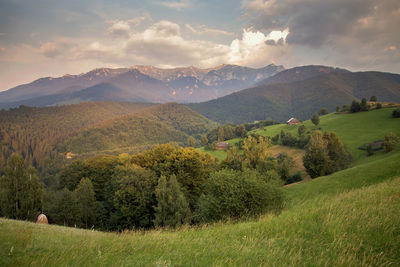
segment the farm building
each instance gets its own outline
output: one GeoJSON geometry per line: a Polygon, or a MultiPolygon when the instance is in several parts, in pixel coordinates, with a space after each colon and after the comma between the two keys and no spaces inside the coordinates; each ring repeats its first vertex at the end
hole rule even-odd
{"type": "Polygon", "coordinates": [[[229,148],[229,144],[225,142],[218,142],[216,146],[218,147],[216,148],[220,150],[227,149],[229,148]]]}
{"type": "Polygon", "coordinates": [[[66,159],[71,159],[76,155],[71,152],[67,152],[66,155],[66,159]]]}
{"type": "Polygon", "coordinates": [[[286,123],[289,125],[296,125],[300,123],[300,121],[295,118],[290,118],[286,123]]]}

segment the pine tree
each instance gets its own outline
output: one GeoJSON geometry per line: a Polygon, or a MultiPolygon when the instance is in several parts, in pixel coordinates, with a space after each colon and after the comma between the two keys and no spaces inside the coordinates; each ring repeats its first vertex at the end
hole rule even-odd
{"type": "Polygon", "coordinates": [[[218,127],[218,141],[221,142],[225,140],[224,129],[222,127],[218,127]]]}
{"type": "Polygon", "coordinates": [[[5,174],[0,180],[0,197],[1,209],[3,216],[16,219],[33,219],[36,214],[42,207],[43,191],[43,187],[38,178],[33,167],[26,170],[24,165],[24,161],[20,155],[13,153],[7,163],[5,174]]]}
{"type": "Polygon", "coordinates": [[[91,181],[87,178],[83,178],[74,192],[76,197],[77,202],[79,209],[79,214],[83,223],[86,228],[95,222],[96,216],[96,202],[95,195],[91,181]]]}
{"type": "Polygon", "coordinates": [[[368,105],[366,99],[367,98],[362,98],[362,100],[360,106],[360,110],[363,111],[368,111],[368,105]]]}
{"type": "Polygon", "coordinates": [[[233,138],[234,137],[233,134],[232,127],[230,125],[226,125],[224,128],[224,136],[225,140],[229,140],[233,138]]]}
{"type": "Polygon", "coordinates": [[[208,140],[206,135],[204,133],[201,137],[201,142],[203,146],[206,146],[208,144],[208,140]]]}
{"type": "Polygon", "coordinates": [[[195,141],[194,137],[190,136],[189,135],[188,142],[189,146],[191,147],[195,147],[195,141]]]}
{"type": "Polygon", "coordinates": [[[177,180],[175,175],[171,175],[168,180],[165,176],[161,176],[157,185],[156,190],[157,205],[155,208],[155,218],[154,222],[155,226],[168,227],[177,227],[181,225],[189,222],[190,218],[190,210],[189,205],[185,197],[177,180]]]}
{"type": "Polygon", "coordinates": [[[320,120],[318,114],[314,114],[311,120],[314,125],[317,126],[319,124],[320,120]]]}

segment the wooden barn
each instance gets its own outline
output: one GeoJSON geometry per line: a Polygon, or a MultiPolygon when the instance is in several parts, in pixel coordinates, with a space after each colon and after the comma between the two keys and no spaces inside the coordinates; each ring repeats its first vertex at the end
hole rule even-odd
{"type": "Polygon", "coordinates": [[[229,144],[225,142],[218,142],[217,145],[216,144],[218,150],[228,149],[229,148],[229,144]]]}
{"type": "Polygon", "coordinates": [[[288,126],[289,125],[296,125],[300,123],[300,121],[295,118],[291,118],[286,122],[288,126]]]}

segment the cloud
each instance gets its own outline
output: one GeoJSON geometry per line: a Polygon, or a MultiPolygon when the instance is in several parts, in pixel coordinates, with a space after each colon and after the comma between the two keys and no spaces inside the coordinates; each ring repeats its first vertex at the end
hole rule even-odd
{"type": "Polygon", "coordinates": [[[385,25],[390,29],[397,27],[396,22],[399,22],[398,11],[400,7],[400,2],[396,0],[340,0],[332,1],[310,0],[271,0],[267,1],[261,0],[255,0],[251,1],[245,1],[244,5],[254,25],[264,30],[274,30],[277,28],[289,28],[291,33],[287,40],[290,43],[304,44],[314,46],[319,46],[330,40],[336,36],[346,35],[355,33],[363,35],[368,32],[375,33],[385,25]]]}
{"type": "MultiPolygon", "coordinates": [[[[211,67],[220,64],[225,63],[254,66],[257,67],[264,66],[279,60],[284,55],[290,55],[290,50],[286,45],[284,39],[288,34],[287,30],[278,31],[267,34],[249,29],[243,30],[242,36],[234,39],[227,45],[212,41],[208,41],[195,39],[188,39],[183,36],[180,25],[170,21],[164,20],[153,23],[141,31],[135,31],[131,29],[129,33],[126,34],[129,38],[111,41],[107,40],[99,40],[88,44],[78,49],[77,58],[82,59],[94,59],[102,61],[106,64],[111,63],[123,65],[149,64],[159,66],[182,66],[193,65],[201,67],[211,67]],[[265,43],[269,40],[274,42],[274,47],[265,43]]],[[[207,27],[202,27],[192,28],[196,31],[206,31],[207,27]]],[[[191,27],[188,23],[185,27],[189,29],[191,27]]]]}
{"type": "MultiPolygon", "coordinates": [[[[400,43],[400,36],[398,32],[400,25],[400,2],[396,0],[337,0],[333,1],[313,0],[244,0],[243,4],[250,26],[257,30],[265,32],[288,29],[288,33],[285,39],[287,45],[298,51],[298,55],[308,62],[313,61],[320,64],[336,64],[360,69],[384,68],[385,62],[388,67],[400,61],[399,51],[389,49],[390,45],[398,47],[400,43]],[[313,58],[307,58],[310,54],[313,58]]],[[[271,40],[266,43],[273,45],[271,40]]]]}
{"type": "Polygon", "coordinates": [[[157,4],[168,8],[173,9],[180,11],[189,7],[190,6],[190,2],[187,0],[182,0],[180,1],[163,1],[157,2],[157,4]]]}
{"type": "Polygon", "coordinates": [[[120,37],[129,37],[130,31],[131,33],[131,28],[128,22],[124,21],[113,21],[111,26],[108,29],[108,33],[115,36],[120,37]]]}
{"type": "Polygon", "coordinates": [[[185,27],[191,31],[193,33],[200,35],[204,34],[219,35],[230,36],[234,36],[234,33],[218,29],[210,28],[204,25],[201,25],[195,28],[189,24],[185,24],[185,27]]]}
{"type": "Polygon", "coordinates": [[[39,53],[43,54],[45,56],[50,58],[54,58],[61,54],[62,52],[59,46],[54,42],[47,42],[43,44],[42,44],[39,49],[39,53]]]}

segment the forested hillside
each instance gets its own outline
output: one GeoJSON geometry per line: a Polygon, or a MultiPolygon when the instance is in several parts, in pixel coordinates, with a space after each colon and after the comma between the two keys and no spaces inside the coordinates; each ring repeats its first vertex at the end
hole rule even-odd
{"type": "MultiPolygon", "coordinates": [[[[223,123],[239,123],[270,119],[285,121],[291,117],[295,117],[301,120],[309,119],[313,114],[323,107],[325,107],[330,111],[334,111],[337,105],[341,107],[344,103],[350,103],[355,99],[368,98],[374,95],[381,101],[400,102],[400,75],[387,73],[375,72],[348,72],[341,70],[337,71],[333,70],[328,73],[314,76],[307,72],[304,80],[296,80],[301,77],[295,77],[294,81],[272,77],[259,86],[241,91],[221,98],[198,104],[191,104],[188,106],[212,120],[223,123]]],[[[277,77],[283,76],[280,72],[277,77]]]]}
{"type": "Polygon", "coordinates": [[[41,169],[47,166],[54,165],[57,160],[64,160],[66,152],[71,151],[77,153],[112,149],[130,146],[157,144],[175,141],[184,144],[189,136],[196,136],[213,128],[217,125],[197,113],[184,106],[176,104],[168,104],[150,107],[154,104],[117,103],[107,102],[99,102],[95,103],[85,103],[56,107],[39,108],[23,107],[0,112],[0,166],[4,166],[7,159],[14,152],[21,153],[27,165],[31,164],[35,167],[41,169]]]}
{"type": "Polygon", "coordinates": [[[26,164],[31,164],[36,167],[43,167],[45,162],[58,156],[55,147],[68,137],[78,132],[79,130],[93,126],[98,123],[117,116],[128,114],[151,105],[150,104],[117,103],[101,102],[96,103],[85,103],[58,107],[36,108],[22,106],[17,108],[6,111],[0,111],[0,145],[1,149],[0,158],[0,166],[4,166],[7,159],[13,152],[21,153],[25,160],[26,164]]]}
{"type": "Polygon", "coordinates": [[[173,141],[182,144],[186,144],[189,136],[193,136],[200,140],[200,134],[207,132],[214,128],[217,124],[209,120],[185,106],[179,104],[171,103],[151,107],[132,114],[110,119],[94,127],[80,132],[75,136],[65,141],[65,150],[77,153],[81,153],[106,150],[118,149],[143,145],[161,144],[173,141]]]}

